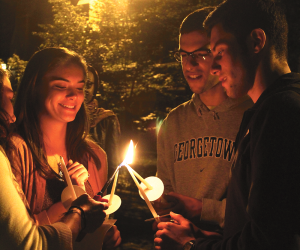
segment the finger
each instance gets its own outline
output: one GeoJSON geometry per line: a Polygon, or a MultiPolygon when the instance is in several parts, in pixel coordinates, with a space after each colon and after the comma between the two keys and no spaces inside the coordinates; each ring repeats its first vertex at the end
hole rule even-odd
{"type": "Polygon", "coordinates": [[[67,164],[67,168],[73,164],[73,161],[70,159],[67,164]]]}
{"type": "Polygon", "coordinates": [[[160,250],[161,248],[161,246],[160,246],[162,242],[162,239],[157,237],[154,239],[154,241],[155,249],[160,250]]]}
{"type": "Polygon", "coordinates": [[[110,243],[111,248],[116,246],[120,244],[121,240],[120,232],[114,224],[109,230],[107,233],[108,237],[107,241],[110,243]]]}
{"type": "Polygon", "coordinates": [[[159,224],[158,222],[157,229],[158,227],[159,231],[156,232],[157,235],[161,234],[161,231],[160,230],[162,230],[166,228],[167,224],[168,223],[170,222],[160,222],[159,224]]]}
{"type": "Polygon", "coordinates": [[[68,166],[68,171],[70,171],[74,169],[76,169],[80,167],[81,167],[85,168],[83,165],[77,162],[74,163],[68,166]]]}
{"type": "Polygon", "coordinates": [[[115,247],[119,245],[120,245],[122,240],[121,235],[120,235],[114,246],[115,247]]]}
{"type": "Polygon", "coordinates": [[[78,177],[83,174],[86,174],[88,177],[88,173],[87,171],[84,167],[80,167],[75,169],[74,169],[70,171],[68,171],[69,175],[71,176],[78,177]]]}
{"type": "Polygon", "coordinates": [[[78,171],[72,174],[70,174],[70,178],[71,178],[73,184],[78,185],[84,185],[85,182],[88,178],[88,173],[86,172],[78,171]]]}
{"type": "Polygon", "coordinates": [[[187,221],[189,221],[182,216],[182,215],[172,212],[170,212],[170,215],[172,219],[178,222],[178,224],[181,224],[187,221]]]}

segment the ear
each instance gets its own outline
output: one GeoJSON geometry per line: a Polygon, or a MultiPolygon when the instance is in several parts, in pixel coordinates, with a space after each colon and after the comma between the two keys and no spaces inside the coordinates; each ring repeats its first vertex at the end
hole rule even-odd
{"type": "Polygon", "coordinates": [[[252,31],[250,35],[251,42],[254,50],[254,53],[258,53],[259,52],[264,48],[266,41],[266,35],[264,31],[262,29],[258,28],[253,30],[252,31]]]}

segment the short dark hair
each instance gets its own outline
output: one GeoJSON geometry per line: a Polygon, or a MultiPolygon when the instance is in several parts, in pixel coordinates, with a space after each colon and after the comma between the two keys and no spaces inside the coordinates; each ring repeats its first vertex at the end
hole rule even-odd
{"type": "Polygon", "coordinates": [[[203,23],[206,18],[210,12],[214,10],[214,7],[206,7],[197,10],[189,14],[182,22],[179,29],[179,33],[182,34],[186,34],[195,31],[205,31],[204,26],[203,28],[203,23]]]}
{"type": "Polygon", "coordinates": [[[270,44],[274,47],[277,57],[281,59],[287,59],[287,44],[288,26],[283,5],[277,0],[226,0],[218,6],[217,6],[215,10],[209,14],[204,24],[209,36],[212,28],[216,25],[220,23],[225,31],[233,34],[241,45],[246,42],[246,37],[250,34],[252,30],[259,28],[263,30],[268,38],[270,44]]]}

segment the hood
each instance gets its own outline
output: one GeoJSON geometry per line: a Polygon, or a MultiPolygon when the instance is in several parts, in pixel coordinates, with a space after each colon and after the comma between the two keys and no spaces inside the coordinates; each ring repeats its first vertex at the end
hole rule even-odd
{"type": "Polygon", "coordinates": [[[210,113],[213,115],[214,115],[215,120],[218,119],[219,119],[218,113],[225,112],[230,110],[234,108],[242,103],[246,101],[251,101],[251,98],[247,95],[240,98],[234,99],[229,97],[220,104],[217,106],[212,110],[209,109],[201,100],[199,96],[200,95],[194,94],[193,93],[192,100],[195,106],[198,116],[202,116],[202,115],[210,113]]]}
{"type": "Polygon", "coordinates": [[[268,96],[273,95],[276,93],[280,93],[280,92],[289,90],[293,90],[299,93],[300,95],[300,84],[299,86],[300,80],[300,74],[298,73],[289,73],[281,76],[271,85],[264,91],[258,99],[256,103],[254,104],[253,109],[256,109],[268,96]]]}

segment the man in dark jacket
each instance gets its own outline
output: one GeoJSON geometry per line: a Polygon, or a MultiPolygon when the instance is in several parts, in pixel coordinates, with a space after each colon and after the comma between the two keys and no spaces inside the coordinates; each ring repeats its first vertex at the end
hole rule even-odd
{"type": "Polygon", "coordinates": [[[232,168],[231,179],[228,189],[225,219],[224,236],[208,236],[199,230],[195,233],[190,229],[192,225],[180,215],[172,214],[173,219],[177,221],[179,225],[164,223],[158,224],[159,230],[155,239],[156,249],[182,249],[186,241],[190,242],[186,249],[249,249],[253,250],[268,249],[300,249],[300,152],[300,74],[291,73],[287,61],[287,21],[283,10],[275,0],[229,0],[224,2],[211,14],[205,22],[205,26],[210,33],[211,43],[211,48],[214,58],[211,73],[216,74],[230,97],[239,97],[247,93],[255,103],[253,107],[245,112],[237,138],[237,150],[232,168]]]}

